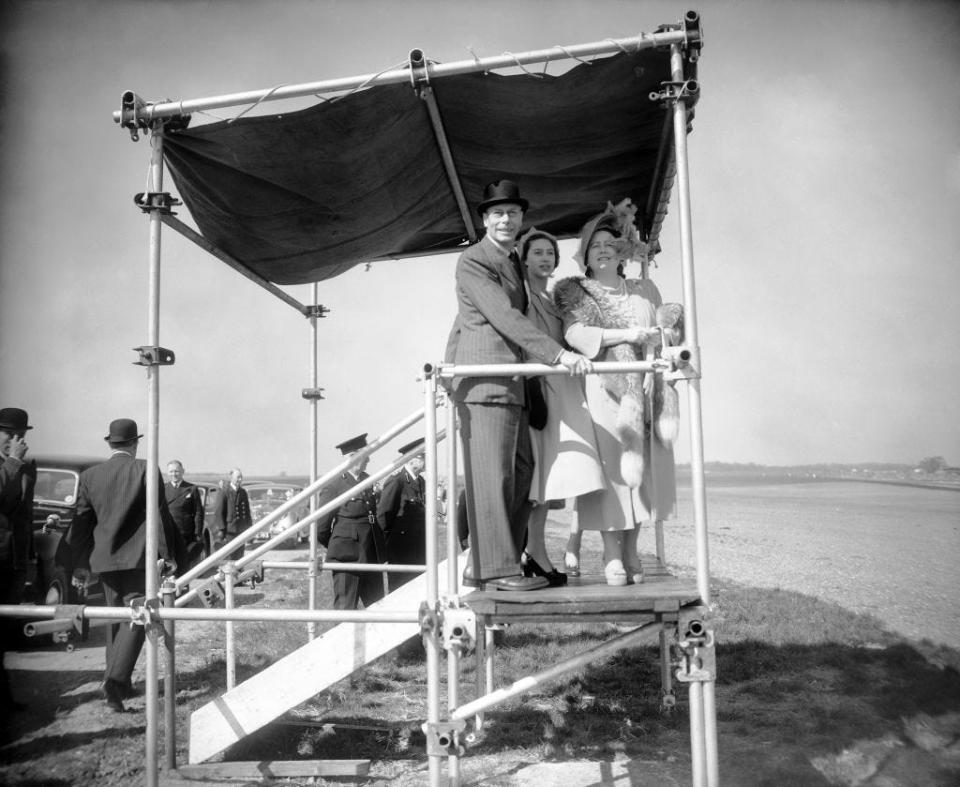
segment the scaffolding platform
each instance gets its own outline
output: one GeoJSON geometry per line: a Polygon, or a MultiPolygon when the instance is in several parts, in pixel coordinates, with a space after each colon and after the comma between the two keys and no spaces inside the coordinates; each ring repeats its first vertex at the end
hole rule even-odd
{"type": "Polygon", "coordinates": [[[695,579],[681,579],[672,574],[653,557],[642,559],[644,578],[642,583],[616,587],[607,585],[602,571],[585,571],[578,577],[568,577],[568,585],[532,591],[474,591],[465,602],[476,615],[481,616],[489,623],[510,623],[567,620],[581,623],[592,621],[619,621],[638,617],[645,618],[661,613],[678,612],[681,608],[702,604],[695,579]]]}

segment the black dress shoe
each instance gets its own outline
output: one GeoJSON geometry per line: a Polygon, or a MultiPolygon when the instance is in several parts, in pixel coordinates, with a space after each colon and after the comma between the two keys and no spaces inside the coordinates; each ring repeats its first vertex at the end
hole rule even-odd
{"type": "MultiPolygon", "coordinates": [[[[134,687],[131,682],[127,684],[119,684],[121,693],[122,699],[127,699],[145,696],[146,684],[141,687],[134,687]]],[[[158,696],[163,696],[164,692],[164,686],[162,680],[157,682],[158,696]]]]}
{"type": "Polygon", "coordinates": [[[543,577],[527,577],[520,575],[500,577],[483,581],[482,588],[488,590],[515,591],[527,591],[536,590],[548,587],[549,583],[547,579],[543,577]]]}
{"type": "Polygon", "coordinates": [[[542,577],[548,580],[549,587],[558,587],[567,585],[567,575],[554,568],[548,572],[543,569],[528,553],[524,552],[521,557],[521,568],[525,577],[542,577]]]}
{"type": "Polygon", "coordinates": [[[123,703],[124,686],[116,680],[110,679],[106,679],[103,685],[103,691],[107,706],[112,710],[116,712],[123,713],[125,710],[123,703]]]}

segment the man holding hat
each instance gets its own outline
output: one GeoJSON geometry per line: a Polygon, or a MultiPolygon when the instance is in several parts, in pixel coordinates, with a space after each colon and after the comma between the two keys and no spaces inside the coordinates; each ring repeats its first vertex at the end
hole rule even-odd
{"type": "MultiPolygon", "coordinates": [[[[326,550],[326,560],[330,562],[355,563],[382,563],[386,554],[381,531],[376,518],[377,503],[373,490],[369,488],[356,494],[317,521],[317,540],[326,550]]],[[[383,597],[383,576],[377,572],[354,572],[334,570],[332,574],[335,609],[356,609],[360,600],[366,608],[383,597]]],[[[368,461],[367,455],[357,453],[367,445],[365,433],[335,446],[346,456],[355,457],[349,468],[323,490],[318,501],[319,508],[350,490],[369,477],[364,471],[368,461]]]]}
{"type": "MultiPolygon", "coordinates": [[[[421,475],[424,468],[423,447],[426,439],[420,438],[401,447],[399,453],[406,455],[416,451],[399,471],[388,477],[384,483],[377,509],[378,520],[383,531],[386,548],[387,562],[395,564],[423,565],[426,559],[424,482],[421,475]]],[[[419,572],[392,572],[387,575],[390,592],[420,575],[419,572]]]]}
{"type": "MultiPolygon", "coordinates": [[[[104,439],[110,447],[111,455],[107,461],[86,470],[80,475],[76,514],[65,537],[80,578],[89,571],[99,574],[107,606],[128,607],[133,600],[144,598],[146,581],[146,460],[135,459],[141,435],[134,420],[123,418],[111,421],[108,434],[104,439]]],[[[108,707],[123,713],[123,699],[132,694],[131,676],[145,638],[144,626],[121,623],[108,627],[104,694],[108,707]]],[[[183,541],[171,517],[162,491],[163,483],[158,470],[157,481],[160,526],[158,536],[160,558],[185,566],[187,562],[183,541]]]]}
{"type": "MultiPolygon", "coordinates": [[[[0,413],[0,604],[18,604],[23,600],[28,564],[33,556],[33,494],[36,478],[36,463],[26,457],[28,446],[24,438],[29,429],[27,412],[19,408],[1,408],[0,413]]],[[[22,705],[13,700],[3,660],[6,643],[14,639],[21,622],[14,618],[0,618],[0,713],[22,709],[22,705]]]]}
{"type": "MultiPolygon", "coordinates": [[[[460,419],[463,448],[467,511],[472,549],[464,583],[473,586],[507,590],[534,590],[548,585],[542,577],[522,577],[520,555],[526,532],[526,503],[532,476],[533,462],[523,381],[521,377],[468,377],[454,380],[453,393],[460,419]]],[[[448,342],[444,361],[455,364],[563,363],[574,375],[590,370],[590,360],[567,350],[535,326],[524,314],[527,304],[523,270],[514,247],[528,204],[513,181],[503,179],[487,185],[477,209],[487,233],[482,240],[462,253],[455,268],[458,311],[448,342]]]]}

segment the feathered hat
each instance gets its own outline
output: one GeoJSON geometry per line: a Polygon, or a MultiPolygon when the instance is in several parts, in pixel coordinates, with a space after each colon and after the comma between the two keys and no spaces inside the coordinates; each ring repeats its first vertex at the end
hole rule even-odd
{"type": "Polygon", "coordinates": [[[584,225],[580,233],[580,244],[574,257],[582,269],[586,267],[587,251],[594,235],[601,230],[609,231],[618,238],[617,249],[618,256],[625,262],[632,260],[647,261],[649,253],[648,244],[641,240],[639,232],[636,227],[635,220],[637,209],[630,198],[625,198],[616,205],[608,202],[605,210],[592,218],[584,225]]]}

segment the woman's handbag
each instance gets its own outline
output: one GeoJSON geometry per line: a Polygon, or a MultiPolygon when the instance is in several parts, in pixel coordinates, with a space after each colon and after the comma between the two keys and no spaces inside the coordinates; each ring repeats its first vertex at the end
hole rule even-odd
{"type": "Polygon", "coordinates": [[[529,424],[531,428],[538,430],[542,430],[546,425],[548,417],[547,404],[544,397],[541,385],[541,378],[537,377],[526,377],[524,381],[527,402],[529,410],[529,424]]]}

